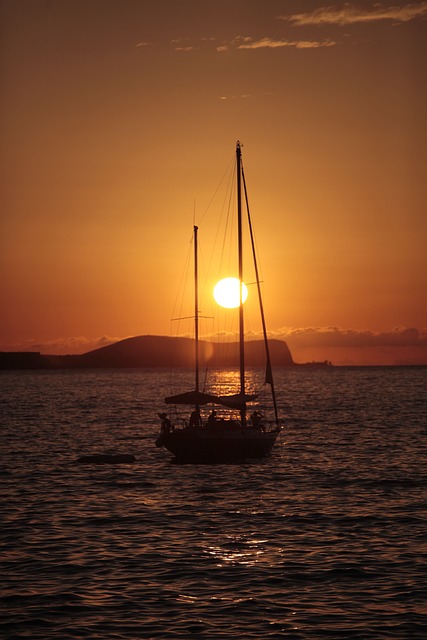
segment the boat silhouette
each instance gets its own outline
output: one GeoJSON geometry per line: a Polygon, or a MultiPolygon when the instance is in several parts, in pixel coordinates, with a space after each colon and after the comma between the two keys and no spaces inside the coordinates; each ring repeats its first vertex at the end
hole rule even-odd
{"type": "Polygon", "coordinates": [[[188,423],[181,427],[174,427],[166,411],[160,412],[161,432],[155,443],[159,447],[164,447],[173,454],[177,462],[190,463],[225,463],[264,458],[270,454],[281,430],[276,400],[270,354],[253,233],[242,161],[241,145],[238,141],[236,147],[237,205],[237,224],[238,264],[240,291],[238,304],[239,318],[239,388],[237,393],[224,395],[206,392],[200,388],[199,355],[198,227],[194,225],[194,324],[195,338],[194,343],[195,383],[194,388],[165,398],[166,405],[187,405],[193,408],[188,423]],[[246,380],[243,289],[243,240],[242,190],[245,197],[247,218],[262,327],[266,362],[265,383],[270,387],[274,416],[273,425],[269,424],[256,406],[257,394],[248,392],[246,380]],[[216,413],[216,405],[235,411],[231,415],[218,417],[216,413]],[[202,416],[200,408],[213,405],[212,411],[207,419],[202,416]]]}

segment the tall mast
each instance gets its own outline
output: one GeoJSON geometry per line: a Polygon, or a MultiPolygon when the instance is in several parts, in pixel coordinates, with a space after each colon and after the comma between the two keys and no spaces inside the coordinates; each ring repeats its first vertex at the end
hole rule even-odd
{"type": "Polygon", "coordinates": [[[240,364],[240,393],[242,397],[243,406],[240,412],[242,426],[246,426],[246,403],[244,402],[245,392],[245,364],[244,341],[244,317],[242,291],[243,275],[243,255],[242,222],[241,189],[241,146],[239,140],[236,145],[236,162],[237,192],[238,226],[238,264],[240,289],[239,314],[239,342],[240,364]]]}
{"type": "Polygon", "coordinates": [[[195,307],[194,311],[195,329],[195,388],[196,392],[199,392],[199,322],[198,299],[198,236],[197,238],[198,231],[198,227],[194,224],[194,269],[195,291],[195,307]]]}

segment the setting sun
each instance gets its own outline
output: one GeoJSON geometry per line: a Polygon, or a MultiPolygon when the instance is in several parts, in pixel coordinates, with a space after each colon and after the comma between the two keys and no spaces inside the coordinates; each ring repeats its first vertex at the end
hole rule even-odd
{"type": "MultiPolygon", "coordinates": [[[[229,277],[218,281],[214,288],[213,293],[215,301],[221,306],[227,308],[235,308],[239,306],[240,302],[240,293],[239,289],[240,285],[239,278],[229,277]]],[[[242,282],[242,301],[245,302],[248,295],[248,290],[244,282],[242,282]]]]}

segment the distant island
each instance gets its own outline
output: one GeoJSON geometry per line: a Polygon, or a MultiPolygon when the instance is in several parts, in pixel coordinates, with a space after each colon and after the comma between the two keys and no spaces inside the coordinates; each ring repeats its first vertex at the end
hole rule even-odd
{"type": "MultiPolygon", "coordinates": [[[[104,347],[78,355],[45,355],[38,352],[0,352],[0,369],[5,370],[32,369],[90,369],[113,368],[191,368],[194,364],[194,340],[190,338],[176,338],[146,335],[128,338],[104,347]]],[[[217,343],[202,340],[199,344],[200,367],[229,368],[237,367],[239,362],[239,342],[229,342],[217,343]]],[[[301,364],[295,363],[287,344],[281,340],[269,340],[270,356],[273,367],[325,367],[332,366],[330,362],[312,362],[301,364]]],[[[246,364],[250,367],[265,366],[264,342],[260,339],[250,343],[246,352],[246,364]]]]}

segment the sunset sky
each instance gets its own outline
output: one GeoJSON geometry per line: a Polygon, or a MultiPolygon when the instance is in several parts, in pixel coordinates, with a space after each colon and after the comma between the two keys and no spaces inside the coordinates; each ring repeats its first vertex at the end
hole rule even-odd
{"type": "Polygon", "coordinates": [[[427,1],[348,2],[287,0],[1,0],[1,295],[0,350],[37,350],[46,353],[80,353],[121,338],[147,334],[170,335],[172,312],[194,216],[201,217],[233,154],[237,138],[243,142],[244,163],[262,263],[269,335],[286,339],[296,360],[328,359],[337,364],[427,363],[427,1]]]}

